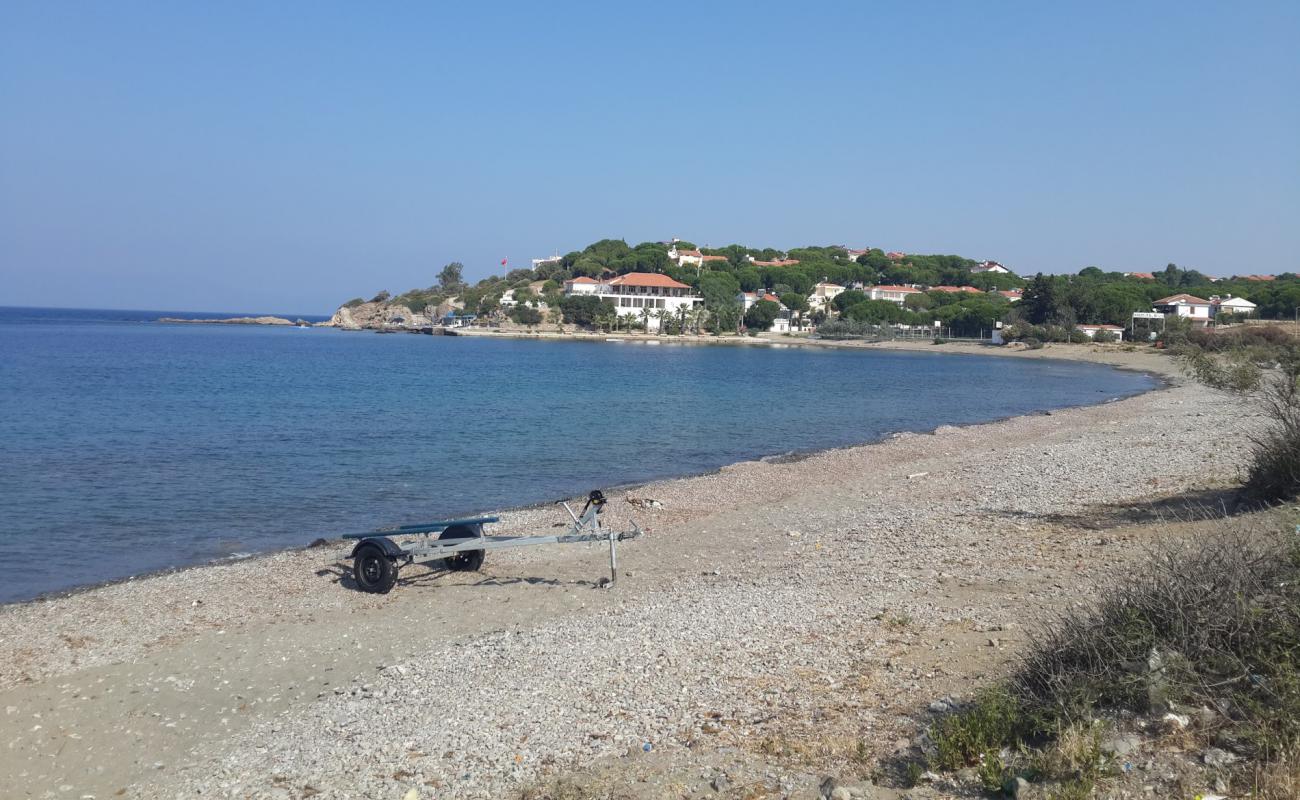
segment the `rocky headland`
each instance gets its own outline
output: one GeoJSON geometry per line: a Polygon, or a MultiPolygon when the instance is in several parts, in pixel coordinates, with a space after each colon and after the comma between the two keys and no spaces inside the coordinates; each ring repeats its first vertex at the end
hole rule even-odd
{"type": "Polygon", "coordinates": [[[433,320],[461,307],[453,299],[444,302],[432,309],[432,313],[418,313],[401,302],[383,301],[353,302],[340,306],[328,321],[318,324],[322,327],[332,327],[344,330],[418,331],[433,326],[433,320]]]}
{"type": "Polygon", "coordinates": [[[279,326],[308,325],[304,320],[291,321],[285,318],[270,316],[252,317],[210,318],[201,319],[166,317],[158,318],[158,323],[179,324],[220,324],[243,325],[272,325],[279,326]]]}

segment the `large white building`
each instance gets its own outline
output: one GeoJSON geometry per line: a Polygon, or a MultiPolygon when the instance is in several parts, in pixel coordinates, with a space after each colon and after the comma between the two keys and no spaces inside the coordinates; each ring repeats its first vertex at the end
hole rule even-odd
{"type": "Polygon", "coordinates": [[[650,330],[657,330],[659,326],[658,313],[663,310],[675,315],[683,308],[688,310],[703,305],[703,298],[693,293],[692,287],[662,274],[633,272],[610,279],[596,280],[589,278],[575,278],[564,282],[565,295],[591,295],[612,302],[619,316],[646,320],[650,330]],[[648,319],[643,310],[650,311],[648,319]]]}
{"type": "Polygon", "coordinates": [[[998,262],[990,260],[987,260],[971,268],[971,273],[986,273],[1009,274],[1010,270],[1005,267],[998,262]]]}
{"type": "Polygon", "coordinates": [[[868,299],[873,300],[886,300],[902,306],[908,296],[923,293],[919,289],[908,286],[873,286],[868,289],[868,299]]]}

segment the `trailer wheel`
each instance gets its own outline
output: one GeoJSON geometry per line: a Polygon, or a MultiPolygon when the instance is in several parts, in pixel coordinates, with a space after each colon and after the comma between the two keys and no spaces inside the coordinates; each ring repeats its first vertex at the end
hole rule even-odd
{"type": "Polygon", "coordinates": [[[384,594],[388,593],[395,584],[398,570],[393,560],[377,545],[365,544],[358,548],[354,556],[354,577],[359,588],[364,592],[384,594]]]}
{"type": "MultiPolygon", "coordinates": [[[[480,569],[485,559],[485,550],[468,550],[458,552],[444,559],[447,568],[456,571],[476,571],[480,569]]],[[[457,525],[445,529],[439,536],[439,540],[473,538],[478,536],[477,532],[469,526],[457,525]]]]}

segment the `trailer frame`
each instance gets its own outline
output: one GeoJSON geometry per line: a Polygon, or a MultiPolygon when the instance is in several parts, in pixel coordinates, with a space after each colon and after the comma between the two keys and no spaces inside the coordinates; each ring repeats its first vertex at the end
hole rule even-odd
{"type": "Polygon", "coordinates": [[[610,575],[599,582],[601,587],[613,587],[617,580],[617,543],[643,536],[641,528],[634,521],[629,531],[614,531],[602,529],[600,516],[607,501],[600,489],[589,493],[581,512],[575,513],[566,501],[559,501],[572,521],[563,534],[513,536],[490,536],[484,533],[484,525],[499,522],[499,517],[487,516],[413,524],[387,530],[348,534],[341,538],[358,541],[351,552],[354,578],[361,591],[383,594],[389,592],[396,583],[400,569],[417,561],[445,560],[448,570],[471,571],[481,568],[486,552],[550,544],[572,544],[604,541],[608,543],[610,575]],[[417,541],[401,544],[391,537],[418,535],[417,541]]]}

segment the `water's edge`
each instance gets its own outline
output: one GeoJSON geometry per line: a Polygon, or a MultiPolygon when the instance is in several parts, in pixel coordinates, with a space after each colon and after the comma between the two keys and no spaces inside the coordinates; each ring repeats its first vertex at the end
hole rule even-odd
{"type": "MultiPolygon", "coordinates": [[[[752,463],[796,463],[825,454],[879,445],[901,434],[932,435],[940,428],[960,429],[999,424],[1012,420],[1054,414],[1073,410],[1123,402],[1175,387],[1178,383],[1171,376],[1136,367],[1084,361],[1067,357],[1038,358],[1039,361],[1066,364],[1090,363],[1113,370],[1139,374],[1154,382],[1150,388],[1096,402],[1087,402],[998,417],[971,423],[940,423],[931,428],[893,431],[859,442],[827,447],[759,454],[708,470],[661,476],[644,481],[600,487],[608,492],[627,492],[662,483],[718,474],[737,465],[752,463]]],[[[112,586],[162,576],[273,557],[277,555],[308,550],[320,544],[307,544],[259,549],[245,556],[224,558],[151,570],[134,575],[87,583],[42,593],[30,598],[0,602],[0,610],[70,597],[112,586]]],[[[551,508],[559,501],[574,498],[559,498],[521,505],[489,510],[470,509],[453,517],[482,515],[489,516],[551,508]]],[[[980,355],[998,357],[1009,357],[999,352],[959,351],[942,352],[924,351],[936,356],[980,355]]],[[[873,351],[865,347],[829,345],[836,349],[873,351]]],[[[325,538],[332,546],[347,541],[339,538],[325,538]]],[[[805,344],[804,347],[824,347],[828,345],[805,344]]]]}

